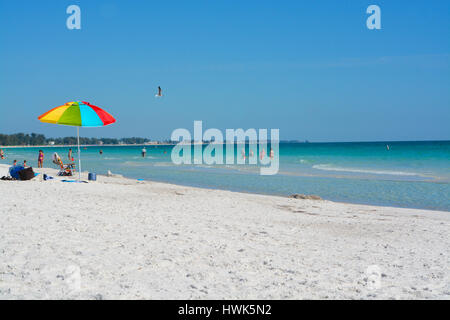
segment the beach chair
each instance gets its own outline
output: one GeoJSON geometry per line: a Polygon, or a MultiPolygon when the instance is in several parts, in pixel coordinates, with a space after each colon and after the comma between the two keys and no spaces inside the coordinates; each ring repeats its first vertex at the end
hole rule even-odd
{"type": "Polygon", "coordinates": [[[59,155],[55,152],[53,155],[53,157],[52,162],[57,165],[59,166],[60,170],[57,175],[60,176],[73,176],[73,175],[75,171],[75,163],[72,163],[64,164],[59,155]]]}

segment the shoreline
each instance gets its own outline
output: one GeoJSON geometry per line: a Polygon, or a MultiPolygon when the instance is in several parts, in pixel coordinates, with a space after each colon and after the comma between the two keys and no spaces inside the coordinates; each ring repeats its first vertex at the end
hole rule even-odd
{"type": "MultiPolygon", "coordinates": [[[[447,235],[450,222],[448,212],[339,203],[325,200],[309,200],[190,187],[150,181],[138,181],[117,176],[109,177],[98,175],[97,181],[86,184],[66,183],[55,180],[41,182],[36,178],[30,181],[0,181],[1,203],[0,246],[3,250],[0,266],[0,298],[7,299],[272,299],[450,299],[448,262],[450,258],[450,240],[447,235]],[[79,279],[78,286],[73,285],[74,274],[79,279]]],[[[57,169],[35,169],[53,175],[57,169]]]]}
{"type": "MultiPolygon", "coordinates": [[[[209,190],[216,190],[220,191],[231,192],[254,195],[269,196],[285,198],[290,198],[291,195],[277,194],[266,193],[260,192],[255,192],[242,190],[221,188],[215,187],[208,187],[198,186],[180,183],[174,183],[166,181],[160,180],[145,179],[141,181],[153,183],[159,183],[176,186],[209,190]]],[[[340,201],[325,199],[320,200],[343,204],[354,205],[361,205],[368,206],[381,207],[395,209],[401,209],[422,210],[438,212],[443,212],[450,213],[450,210],[446,210],[429,208],[419,208],[403,206],[395,206],[389,205],[375,204],[360,202],[350,202],[340,201]]],[[[46,167],[40,169],[33,167],[34,173],[45,172],[49,172],[55,176],[56,176],[58,169],[46,167]]],[[[138,178],[134,178],[120,173],[114,173],[114,171],[112,176],[114,176],[134,182],[139,180],[138,178]]],[[[11,165],[4,164],[0,163],[0,178],[5,175],[5,170],[11,166],[11,165]]],[[[88,171],[83,171],[81,176],[85,176],[84,180],[88,180],[88,171]]],[[[74,179],[78,178],[76,173],[73,177],[64,177],[67,179],[74,179]]],[[[97,176],[106,177],[108,175],[101,174],[97,174],[97,176]]],[[[316,196],[313,194],[307,194],[307,196],[316,196]]]]}

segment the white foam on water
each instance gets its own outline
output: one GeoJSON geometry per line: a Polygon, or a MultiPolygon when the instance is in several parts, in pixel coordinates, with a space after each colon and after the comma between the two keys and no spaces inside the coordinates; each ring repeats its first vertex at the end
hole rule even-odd
{"type": "Polygon", "coordinates": [[[162,167],[175,166],[173,163],[169,162],[156,162],[158,163],[154,163],[152,166],[158,167],[162,167]]]}
{"type": "Polygon", "coordinates": [[[134,156],[130,158],[135,159],[146,159],[144,158],[153,159],[157,159],[156,157],[150,156],[142,157],[142,155],[140,156],[134,156]]]}
{"type": "Polygon", "coordinates": [[[216,166],[211,165],[201,164],[197,164],[194,166],[202,168],[212,168],[216,166]]]}

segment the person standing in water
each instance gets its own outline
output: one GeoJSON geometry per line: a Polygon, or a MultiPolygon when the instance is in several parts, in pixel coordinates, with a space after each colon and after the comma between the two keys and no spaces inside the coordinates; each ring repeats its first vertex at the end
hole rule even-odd
{"type": "Polygon", "coordinates": [[[39,150],[38,163],[38,168],[43,168],[44,154],[42,150],[39,150]]]}
{"type": "Polygon", "coordinates": [[[103,154],[103,152],[100,148],[100,151],[99,152],[101,156],[103,154]]]}
{"type": "Polygon", "coordinates": [[[264,147],[260,153],[260,160],[264,160],[263,159],[265,155],[265,152],[264,147]]]}
{"type": "Polygon", "coordinates": [[[241,151],[242,158],[245,160],[246,160],[245,149],[244,147],[241,151]]]}
{"type": "Polygon", "coordinates": [[[4,153],[3,149],[0,149],[0,157],[3,161],[4,157],[4,153]]]}
{"type": "Polygon", "coordinates": [[[143,147],[142,152],[142,157],[145,157],[146,155],[146,149],[147,148],[143,147]]]}
{"type": "Polygon", "coordinates": [[[73,149],[69,148],[68,157],[69,161],[74,161],[72,154],[72,150],[73,149]]]}
{"type": "Polygon", "coordinates": [[[274,152],[272,148],[270,150],[270,159],[273,159],[274,157],[274,152]]]}

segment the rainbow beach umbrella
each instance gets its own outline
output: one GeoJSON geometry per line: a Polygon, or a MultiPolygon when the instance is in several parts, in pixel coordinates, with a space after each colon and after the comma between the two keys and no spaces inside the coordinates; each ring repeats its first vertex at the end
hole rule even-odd
{"type": "Polygon", "coordinates": [[[79,131],[79,127],[102,127],[114,123],[116,120],[108,113],[102,109],[87,102],[83,101],[78,101],[74,102],[70,102],[52,109],[38,117],[41,122],[48,123],[71,126],[77,126],[78,157],[79,165],[79,180],[81,180],[81,161],[80,154],[79,131]]]}

